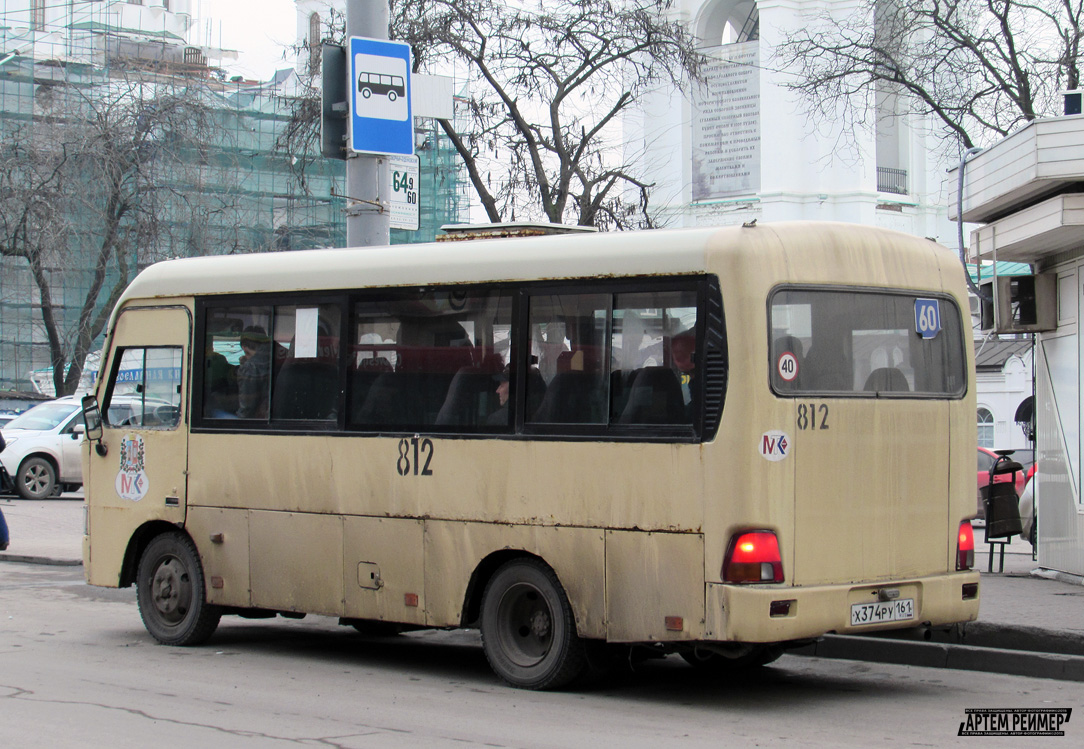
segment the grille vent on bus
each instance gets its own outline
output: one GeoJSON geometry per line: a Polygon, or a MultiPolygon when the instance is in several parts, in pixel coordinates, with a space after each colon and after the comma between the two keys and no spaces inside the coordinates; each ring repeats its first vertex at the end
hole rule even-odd
{"type": "Polygon", "coordinates": [[[717,278],[711,276],[706,291],[706,321],[704,354],[704,418],[702,436],[703,441],[713,440],[718,430],[725,399],[728,375],[728,363],[725,327],[720,289],[717,278]]]}

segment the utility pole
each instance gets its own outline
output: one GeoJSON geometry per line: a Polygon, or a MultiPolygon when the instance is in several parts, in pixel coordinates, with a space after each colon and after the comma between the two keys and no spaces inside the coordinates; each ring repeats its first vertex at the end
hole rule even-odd
{"type": "MultiPolygon", "coordinates": [[[[383,246],[390,244],[390,219],[388,197],[385,193],[388,180],[388,165],[386,157],[367,154],[351,154],[346,159],[346,193],[349,202],[346,211],[346,230],[347,246],[383,246]]],[[[386,0],[346,0],[346,39],[354,36],[381,39],[388,39],[389,12],[386,0]]],[[[349,81],[347,85],[356,86],[356,81],[349,81]]]]}

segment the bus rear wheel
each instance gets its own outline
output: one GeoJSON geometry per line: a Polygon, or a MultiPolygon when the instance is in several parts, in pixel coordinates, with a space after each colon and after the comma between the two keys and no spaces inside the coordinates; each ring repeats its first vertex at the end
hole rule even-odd
{"type": "Polygon", "coordinates": [[[155,639],[164,644],[182,646],[199,644],[207,640],[217,628],[221,615],[220,609],[206,602],[204,578],[196,549],[192,541],[182,534],[170,532],[155,537],[147,546],[140,559],[137,576],[137,596],[140,613],[146,628],[155,639]]]}
{"type": "Polygon", "coordinates": [[[488,662],[496,674],[512,686],[533,690],[552,689],[566,685],[584,673],[588,666],[584,643],[577,635],[571,607],[556,574],[539,559],[525,558],[508,562],[498,569],[485,588],[482,605],[481,629],[483,646],[488,662]]]}
{"type": "Polygon", "coordinates": [[[773,662],[779,658],[783,652],[782,647],[766,645],[756,647],[750,652],[735,658],[730,658],[716,652],[700,649],[682,652],[681,657],[688,663],[696,668],[720,674],[735,673],[763,666],[773,662]]]}

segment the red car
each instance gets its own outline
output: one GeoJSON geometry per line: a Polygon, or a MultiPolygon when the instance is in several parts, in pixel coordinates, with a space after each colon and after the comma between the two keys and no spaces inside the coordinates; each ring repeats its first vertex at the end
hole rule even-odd
{"type": "MultiPolygon", "coordinates": [[[[989,472],[994,463],[999,457],[997,453],[986,448],[978,447],[977,462],[977,518],[985,519],[985,509],[982,502],[981,489],[989,484],[989,472]]],[[[1023,492],[1026,481],[1024,471],[1014,471],[1013,474],[1000,474],[996,476],[995,483],[1002,483],[1012,480],[1015,485],[1015,490],[1018,498],[1023,492]]]]}

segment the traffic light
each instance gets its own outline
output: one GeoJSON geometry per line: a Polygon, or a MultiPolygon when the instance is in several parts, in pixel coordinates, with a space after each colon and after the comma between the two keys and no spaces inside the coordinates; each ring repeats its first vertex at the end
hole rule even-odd
{"type": "Polygon", "coordinates": [[[341,46],[324,43],[321,52],[322,97],[321,108],[321,154],[327,158],[346,159],[347,153],[347,127],[349,111],[349,99],[347,83],[347,61],[346,50],[341,46]]]}

